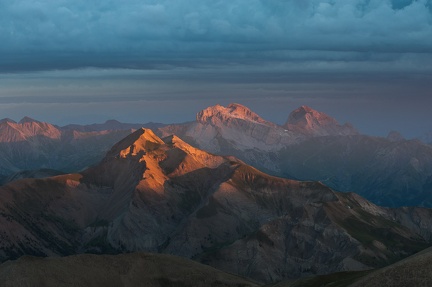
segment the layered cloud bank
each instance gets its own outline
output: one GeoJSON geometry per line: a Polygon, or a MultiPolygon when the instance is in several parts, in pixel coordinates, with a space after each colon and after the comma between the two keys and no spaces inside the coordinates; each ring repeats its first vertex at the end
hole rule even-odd
{"type": "Polygon", "coordinates": [[[305,0],[243,0],[223,1],[197,0],[179,1],[169,0],[155,1],[121,0],[97,1],[70,0],[50,1],[0,0],[0,36],[3,70],[34,70],[72,68],[91,66],[102,67],[151,68],[162,68],[168,66],[188,66],[235,62],[266,61],[313,63],[317,69],[320,62],[400,62],[413,68],[413,64],[430,58],[429,54],[432,49],[432,0],[394,0],[390,1],[372,0],[335,0],[331,1],[305,0]]]}
{"type": "Polygon", "coordinates": [[[240,102],[255,109],[268,119],[280,123],[285,120],[286,111],[305,104],[335,115],[341,121],[352,121],[361,131],[384,135],[395,128],[407,136],[416,136],[431,128],[432,117],[430,113],[432,81],[432,0],[199,0],[108,0],[104,1],[64,0],[0,0],[0,112],[3,116],[18,119],[26,115],[48,121],[66,124],[72,122],[92,123],[114,117],[120,120],[132,122],[152,121],[175,122],[192,120],[195,111],[217,103],[240,102]]]}

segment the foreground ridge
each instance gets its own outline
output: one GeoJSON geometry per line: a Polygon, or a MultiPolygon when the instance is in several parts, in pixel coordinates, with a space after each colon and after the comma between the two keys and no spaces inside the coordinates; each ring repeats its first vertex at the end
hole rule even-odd
{"type": "Polygon", "coordinates": [[[149,129],[139,129],[116,144],[99,164],[78,174],[69,174],[43,179],[30,179],[18,180],[0,188],[0,230],[4,231],[0,236],[0,258],[4,260],[16,258],[23,254],[40,255],[65,255],[85,252],[100,253],[117,253],[141,251],[170,253],[199,261],[223,270],[264,282],[270,282],[307,275],[349,270],[360,270],[386,265],[429,246],[432,239],[432,210],[419,208],[390,209],[379,207],[352,193],[339,193],[318,182],[302,182],[269,176],[233,157],[224,157],[211,154],[191,146],[176,136],[170,136],[160,139],[149,129]]]}

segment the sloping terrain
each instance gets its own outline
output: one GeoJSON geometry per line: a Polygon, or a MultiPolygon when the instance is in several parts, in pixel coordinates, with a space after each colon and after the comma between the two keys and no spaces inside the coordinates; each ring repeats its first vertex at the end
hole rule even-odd
{"type": "Polygon", "coordinates": [[[169,255],[138,253],[117,255],[92,255],[88,254],[71,256],[59,258],[39,258],[26,256],[14,261],[8,261],[0,266],[0,281],[2,287],[19,287],[36,286],[53,287],[64,286],[87,287],[133,287],[137,286],[156,287],[176,286],[183,287],[189,286],[240,287],[257,286],[259,285],[249,280],[220,271],[208,266],[186,259],[169,255]]]}
{"type": "Polygon", "coordinates": [[[417,286],[432,286],[432,249],[429,248],[420,252],[386,267],[380,269],[352,272],[343,272],[324,275],[301,279],[291,282],[283,282],[270,286],[277,287],[319,287],[319,286],[345,287],[349,286],[354,287],[394,287],[417,286]]]}
{"type": "Polygon", "coordinates": [[[33,175],[30,172],[20,173],[25,170],[37,172],[38,170],[49,169],[58,170],[64,172],[73,172],[80,171],[100,161],[108,150],[117,142],[129,134],[134,130],[146,126],[157,128],[163,125],[150,123],[146,125],[134,124],[125,124],[112,120],[103,124],[85,125],[70,125],[66,127],[60,128],[51,124],[37,121],[31,118],[25,117],[18,123],[8,119],[4,119],[0,121],[0,183],[9,181],[13,174],[22,173],[18,176],[33,175]]]}
{"type": "Polygon", "coordinates": [[[388,287],[392,286],[396,287],[411,286],[432,286],[432,249],[429,248],[421,252],[401,261],[384,268],[375,271],[369,274],[350,286],[355,287],[388,287]]]}
{"type": "Polygon", "coordinates": [[[56,170],[50,169],[38,169],[36,170],[25,170],[14,173],[3,179],[0,182],[4,184],[7,183],[17,180],[27,178],[43,178],[55,176],[60,175],[65,173],[56,170]]]}
{"type": "Polygon", "coordinates": [[[249,164],[271,174],[294,179],[320,181],[338,191],[353,191],[380,205],[395,207],[408,205],[432,207],[432,147],[417,140],[406,140],[396,132],[390,133],[388,138],[374,137],[360,134],[349,124],[342,125],[328,115],[303,106],[293,111],[284,126],[280,126],[265,120],[245,107],[237,104],[232,104],[226,107],[218,106],[210,107],[198,113],[196,122],[167,126],[159,129],[159,134],[164,136],[175,134],[189,143],[207,151],[222,155],[234,155],[249,164]]]}
{"type": "Polygon", "coordinates": [[[275,153],[287,145],[298,143],[310,137],[321,135],[340,135],[359,134],[356,130],[347,124],[341,125],[331,117],[305,106],[301,107],[290,114],[286,124],[281,126],[265,120],[246,107],[239,104],[231,104],[226,107],[216,105],[205,109],[197,114],[195,122],[166,126],[159,129],[157,134],[163,137],[174,134],[191,144],[210,152],[223,155],[233,155],[260,169],[276,172],[280,171],[275,153]]]}
{"type": "MultiPolygon", "coordinates": [[[[150,123],[143,125],[153,129],[159,128],[156,133],[162,137],[175,134],[190,144],[212,153],[222,155],[232,155],[269,174],[293,179],[320,181],[338,191],[353,191],[380,205],[392,207],[405,206],[419,206],[432,207],[432,146],[416,140],[406,140],[396,132],[391,132],[387,138],[373,137],[359,134],[350,124],[339,124],[336,120],[325,114],[303,106],[291,112],[286,123],[281,126],[265,120],[248,108],[238,104],[232,104],[225,107],[217,105],[198,112],[196,122],[165,126],[155,123],[150,123]]],[[[140,124],[125,124],[111,119],[103,124],[83,125],[69,125],[61,128],[25,117],[18,123],[8,119],[0,120],[0,184],[7,182],[13,174],[18,174],[24,170],[35,171],[43,169],[53,169],[62,172],[75,172],[80,171],[99,162],[112,145],[132,132],[140,124]]],[[[31,175],[28,171],[19,176],[31,175]]]]}
{"type": "Polygon", "coordinates": [[[140,129],[116,144],[99,164],[79,174],[62,175],[46,179],[28,179],[15,181],[0,188],[0,258],[4,260],[18,257],[23,254],[44,255],[64,255],[87,252],[114,253],[145,251],[169,253],[193,259],[223,270],[265,282],[271,282],[308,275],[381,267],[428,247],[432,242],[432,210],[421,208],[390,209],[379,207],[352,193],[338,193],[318,182],[301,182],[269,176],[232,157],[216,156],[195,148],[175,136],[160,139],[150,130],[140,129]]]}
{"type": "Polygon", "coordinates": [[[432,206],[432,147],[416,140],[391,141],[387,139],[367,136],[341,136],[337,137],[323,137],[313,138],[296,145],[288,146],[279,153],[280,166],[284,176],[303,180],[309,179],[318,180],[337,190],[346,191],[353,191],[380,205],[389,206],[432,206]]]}

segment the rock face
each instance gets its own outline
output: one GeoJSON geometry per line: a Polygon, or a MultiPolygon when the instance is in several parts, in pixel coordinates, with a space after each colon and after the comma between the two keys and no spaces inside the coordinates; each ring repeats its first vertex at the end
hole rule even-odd
{"type": "Polygon", "coordinates": [[[232,104],[226,107],[218,105],[208,108],[198,113],[196,122],[179,125],[168,126],[160,129],[161,135],[166,136],[171,134],[175,134],[186,139],[192,139],[201,148],[214,152],[230,154],[232,150],[243,151],[254,147],[258,147],[262,150],[275,150],[281,147],[286,142],[290,142],[296,140],[285,134],[285,129],[270,122],[266,121],[244,106],[237,104],[232,104]]]}
{"type": "Polygon", "coordinates": [[[358,134],[358,131],[354,129],[351,125],[347,124],[341,125],[333,118],[321,112],[319,112],[307,106],[301,106],[301,107],[293,111],[289,116],[287,121],[284,126],[286,129],[303,134],[310,136],[325,136],[348,135],[354,135],[358,134]]]}
{"type": "Polygon", "coordinates": [[[14,287],[37,286],[52,287],[65,286],[88,287],[105,287],[109,286],[116,287],[130,287],[141,286],[154,287],[177,286],[201,286],[250,287],[259,285],[249,280],[244,279],[186,259],[168,255],[139,253],[118,255],[90,255],[90,254],[71,256],[60,258],[39,258],[27,256],[15,261],[10,261],[0,265],[0,282],[3,287],[14,287]]]}
{"type": "Polygon", "coordinates": [[[0,124],[0,143],[17,142],[25,141],[31,138],[37,137],[49,139],[60,139],[61,135],[61,131],[52,125],[47,123],[40,122],[27,117],[25,117],[18,123],[11,121],[7,120],[3,120],[0,124]]]}
{"type": "Polygon", "coordinates": [[[392,132],[387,139],[361,135],[349,124],[340,125],[336,120],[325,114],[304,106],[297,109],[290,114],[286,123],[283,127],[264,120],[245,107],[233,103],[227,107],[215,106],[198,113],[196,122],[180,125],[168,126],[160,129],[159,134],[164,136],[174,134],[199,147],[210,152],[223,155],[233,155],[258,168],[274,175],[297,179],[321,181],[332,188],[342,191],[354,191],[381,205],[389,206],[416,205],[432,207],[432,147],[415,140],[406,140],[399,134],[392,132]]]}
{"type": "Polygon", "coordinates": [[[379,207],[352,193],[338,193],[318,182],[301,182],[269,176],[232,157],[216,156],[193,147],[174,135],[160,139],[150,130],[140,129],[116,144],[99,164],[79,174],[63,175],[46,179],[28,179],[16,181],[0,188],[0,258],[4,260],[18,257],[23,254],[46,255],[64,255],[85,252],[117,252],[146,251],[168,253],[194,259],[226,271],[264,282],[270,282],[288,278],[347,270],[359,270],[386,265],[426,247],[432,242],[432,210],[419,208],[390,209],[379,207]]]}
{"type": "MultiPolygon", "coordinates": [[[[19,123],[17,123],[9,119],[4,119],[0,121],[0,177],[4,181],[13,174],[26,170],[54,169],[66,172],[79,171],[100,161],[113,144],[132,132],[131,128],[131,124],[123,124],[116,121],[107,121],[105,124],[84,126],[75,125],[62,128],[57,127],[48,123],[40,122],[25,116],[19,123]]],[[[136,129],[143,126],[137,124],[132,126],[136,129]]]]}
{"type": "Polygon", "coordinates": [[[163,137],[174,134],[182,138],[189,143],[207,151],[223,155],[233,155],[263,170],[279,173],[280,168],[275,160],[276,152],[288,145],[298,143],[308,138],[318,135],[358,134],[350,125],[340,126],[335,120],[324,114],[304,106],[293,112],[285,126],[281,126],[265,120],[246,107],[239,104],[231,104],[226,107],[218,105],[207,108],[197,114],[196,122],[167,126],[159,129],[158,135],[163,137]],[[309,120],[309,124],[303,122],[309,120]]]}
{"type": "Polygon", "coordinates": [[[258,149],[264,151],[275,151],[289,144],[297,143],[311,136],[324,135],[358,134],[356,130],[347,124],[343,126],[339,125],[336,120],[322,113],[320,113],[308,107],[304,106],[291,113],[287,122],[283,127],[263,119],[246,107],[239,104],[231,104],[226,107],[218,105],[207,108],[197,114],[196,122],[179,125],[173,125],[161,128],[159,129],[162,136],[174,134],[186,139],[192,139],[199,147],[213,152],[224,153],[235,150],[244,152],[251,149],[258,149]]]}

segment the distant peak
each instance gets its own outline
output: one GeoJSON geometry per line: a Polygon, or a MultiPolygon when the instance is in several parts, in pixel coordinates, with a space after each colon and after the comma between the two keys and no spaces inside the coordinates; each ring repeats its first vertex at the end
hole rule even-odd
{"type": "Polygon", "coordinates": [[[240,104],[232,103],[226,107],[219,105],[212,106],[207,108],[203,110],[197,114],[197,121],[204,124],[210,122],[215,123],[215,118],[223,122],[229,119],[234,118],[255,122],[271,125],[275,125],[269,122],[268,122],[263,119],[257,114],[252,111],[248,108],[240,104]]]}
{"type": "Polygon", "coordinates": [[[306,134],[319,136],[332,135],[349,135],[358,134],[357,130],[354,129],[351,125],[347,124],[341,125],[333,118],[322,112],[317,111],[308,106],[303,105],[292,112],[290,114],[287,121],[284,126],[286,129],[299,131],[306,134]]]}
{"type": "Polygon", "coordinates": [[[140,128],[122,140],[114,146],[107,155],[124,157],[137,155],[143,152],[147,152],[151,151],[155,149],[164,143],[159,137],[155,135],[151,129],[140,128]]]}
{"type": "Polygon", "coordinates": [[[303,111],[309,113],[315,112],[319,113],[319,112],[315,110],[308,106],[304,105],[303,105],[296,110],[296,111],[300,111],[298,112],[303,111]]]}
{"type": "Polygon", "coordinates": [[[251,110],[247,107],[243,105],[236,103],[232,103],[227,106],[227,108],[228,108],[234,111],[235,110],[242,110],[251,112],[251,110]]]}
{"type": "Polygon", "coordinates": [[[331,124],[338,124],[336,120],[333,118],[329,116],[324,113],[317,111],[307,106],[302,106],[290,113],[286,125],[307,125],[315,121],[318,124],[322,124],[326,125],[331,124]]]}
{"type": "Polygon", "coordinates": [[[248,108],[242,105],[236,103],[232,103],[227,106],[227,110],[228,108],[230,114],[238,116],[242,118],[247,118],[255,120],[262,120],[261,117],[248,108]]]}
{"type": "Polygon", "coordinates": [[[1,123],[9,123],[7,122],[12,123],[17,123],[15,121],[9,118],[3,118],[5,119],[1,119],[0,122],[1,123]]]}
{"type": "Polygon", "coordinates": [[[391,131],[390,131],[387,137],[387,139],[393,142],[402,141],[406,139],[397,131],[393,131],[395,130],[391,131]]]}
{"type": "Polygon", "coordinates": [[[19,122],[19,124],[30,123],[34,122],[38,123],[40,122],[27,116],[23,117],[19,122]]]}
{"type": "Polygon", "coordinates": [[[111,120],[108,120],[104,123],[107,124],[120,124],[122,123],[114,119],[109,119],[111,120]]]}
{"type": "Polygon", "coordinates": [[[164,143],[169,144],[176,144],[174,143],[181,141],[179,142],[183,142],[180,138],[175,135],[171,135],[167,136],[162,139],[164,143]]]}

